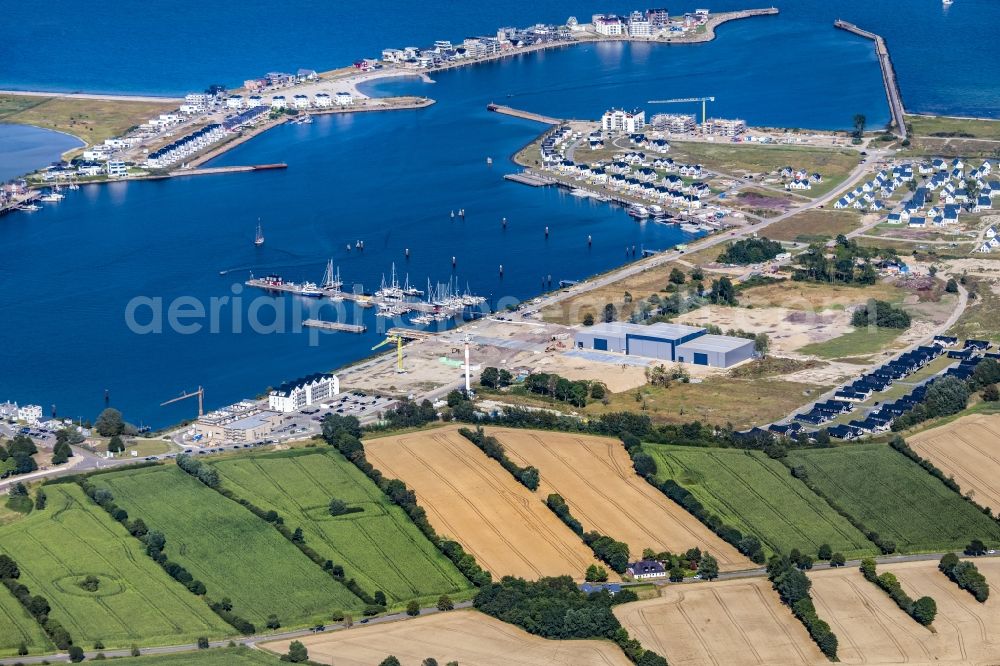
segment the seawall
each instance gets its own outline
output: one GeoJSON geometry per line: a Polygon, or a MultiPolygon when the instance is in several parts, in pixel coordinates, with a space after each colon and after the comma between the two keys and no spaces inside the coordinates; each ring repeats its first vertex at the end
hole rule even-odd
{"type": "Polygon", "coordinates": [[[889,52],[884,40],[881,36],[861,28],[851,23],[838,19],[834,23],[835,27],[874,41],[877,56],[879,60],[888,102],[894,125],[902,139],[907,139],[907,131],[905,121],[905,113],[894,69],[889,52]]]}

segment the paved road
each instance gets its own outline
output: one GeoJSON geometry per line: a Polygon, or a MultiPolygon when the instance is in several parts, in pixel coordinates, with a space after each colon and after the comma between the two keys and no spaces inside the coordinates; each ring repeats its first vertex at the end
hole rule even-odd
{"type": "MultiPolygon", "coordinates": [[[[327,625],[321,632],[304,629],[261,635],[213,641],[208,644],[213,648],[228,646],[230,642],[259,649],[257,644],[266,642],[295,639],[313,635],[347,629],[343,623],[327,625]]],[[[54,661],[69,661],[66,652],[46,655],[33,655],[0,659],[0,665],[27,664],[35,664],[54,661]]],[[[197,643],[189,644],[144,648],[140,649],[143,655],[170,654],[188,652],[198,649],[197,643]]],[[[353,623],[354,628],[370,625],[414,619],[402,611],[369,619],[363,626],[358,620],[353,623]]],[[[132,655],[130,649],[101,650],[106,657],[123,657],[132,655]]],[[[421,608],[421,615],[429,615],[441,612],[435,607],[421,608]]],[[[473,607],[471,600],[454,604],[456,609],[473,607]]],[[[98,651],[91,650],[84,653],[89,661],[97,655],[98,651]]]]}

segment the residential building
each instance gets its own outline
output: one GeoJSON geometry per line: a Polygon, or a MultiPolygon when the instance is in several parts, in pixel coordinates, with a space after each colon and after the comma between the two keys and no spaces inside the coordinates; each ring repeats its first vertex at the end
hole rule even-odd
{"type": "Polygon", "coordinates": [[[317,373],[293,381],[284,383],[276,389],[270,392],[268,400],[269,409],[284,413],[289,413],[331,398],[340,393],[338,376],[329,373],[317,373]]]}
{"type": "Polygon", "coordinates": [[[710,118],[704,123],[703,131],[708,134],[723,136],[737,136],[747,131],[747,125],[744,119],[732,119],[710,118]]]}
{"type": "Polygon", "coordinates": [[[688,133],[693,132],[697,129],[697,124],[695,116],[691,114],[668,114],[662,113],[653,115],[650,123],[653,129],[673,133],[688,133]]]}
{"type": "Polygon", "coordinates": [[[121,178],[127,176],[128,169],[124,161],[118,160],[109,160],[105,166],[105,170],[108,176],[112,178],[121,178]]]}
{"type": "Polygon", "coordinates": [[[625,31],[625,26],[620,17],[612,15],[594,15],[593,20],[594,29],[597,34],[612,37],[622,36],[625,31]]]}
{"type": "Polygon", "coordinates": [[[642,13],[636,11],[631,14],[628,23],[628,32],[629,36],[639,38],[649,38],[653,36],[653,26],[650,20],[642,13]]]}
{"type": "Polygon", "coordinates": [[[634,133],[640,131],[645,125],[645,115],[644,111],[638,110],[628,111],[612,109],[603,114],[601,121],[603,131],[608,132],[617,132],[634,133]]]}
{"type": "Polygon", "coordinates": [[[639,580],[657,578],[662,578],[667,576],[666,570],[662,563],[654,560],[642,560],[634,563],[629,563],[626,572],[635,579],[639,580]]]}
{"type": "Polygon", "coordinates": [[[38,424],[42,417],[42,407],[38,405],[25,405],[17,408],[17,419],[20,421],[24,421],[30,425],[34,425],[38,424]]]}
{"type": "Polygon", "coordinates": [[[354,103],[354,99],[351,93],[346,91],[340,91],[335,94],[334,99],[336,106],[349,106],[354,103]]]}

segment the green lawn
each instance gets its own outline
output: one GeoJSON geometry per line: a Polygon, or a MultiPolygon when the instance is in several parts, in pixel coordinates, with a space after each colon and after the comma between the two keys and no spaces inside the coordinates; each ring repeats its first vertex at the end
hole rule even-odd
{"type": "Polygon", "coordinates": [[[301,527],[305,533],[306,543],[322,555],[343,566],[347,577],[356,579],[365,590],[385,592],[390,601],[403,602],[416,598],[434,600],[442,594],[454,594],[472,587],[454,565],[427,540],[400,508],[392,504],[375,484],[338,453],[326,450],[306,449],[222,460],[214,464],[222,476],[225,487],[260,507],[277,511],[290,528],[301,527]],[[330,499],[334,497],[361,511],[334,517],[328,511],[330,499]]]}
{"type": "Polygon", "coordinates": [[[904,331],[900,329],[878,328],[872,330],[866,327],[843,335],[824,342],[814,343],[801,347],[797,351],[802,354],[813,355],[828,359],[834,359],[861,356],[879,352],[893,342],[904,331]]]}
{"type": "Polygon", "coordinates": [[[973,539],[980,539],[992,546],[1000,545],[1000,525],[950,490],[916,464],[883,444],[863,444],[789,452],[788,459],[792,464],[804,467],[813,483],[869,529],[895,541],[900,552],[934,552],[961,549],[973,539]]]}
{"type": "Polygon", "coordinates": [[[240,646],[239,647],[219,648],[172,654],[156,655],[145,655],[138,657],[116,658],[110,662],[118,666],[240,666],[276,666],[282,663],[278,657],[266,651],[240,646]]]}
{"type": "Polygon", "coordinates": [[[54,651],[54,647],[45,635],[40,626],[5,587],[0,586],[0,657],[15,655],[22,642],[31,654],[39,654],[54,651]]]}
{"type": "Polygon", "coordinates": [[[48,507],[0,530],[0,550],[17,560],[22,573],[20,580],[35,595],[45,596],[52,608],[51,615],[67,629],[77,644],[88,648],[98,639],[109,648],[126,646],[194,642],[199,636],[220,637],[233,633],[232,629],[209,609],[206,603],[173,580],[145,554],[142,545],[85,496],[77,485],[65,484],[46,487],[48,507]],[[88,575],[97,576],[100,582],[96,592],[85,591],[78,584],[88,575]]]}
{"type": "Polygon", "coordinates": [[[716,449],[645,444],[644,448],[656,461],[658,479],[672,478],[693,493],[704,506],[743,533],[756,535],[769,550],[787,553],[794,548],[815,557],[819,545],[826,543],[849,558],[875,553],[876,547],[861,533],[800,481],[792,477],[787,467],[761,453],[732,449],[716,449]]]}
{"type": "Polygon", "coordinates": [[[283,626],[291,627],[327,620],[333,610],[357,610],[364,606],[362,601],[325,573],[271,526],[244,508],[202,484],[172,464],[94,477],[96,485],[110,488],[118,505],[126,509],[132,517],[141,517],[151,529],[166,534],[166,555],[181,564],[206,585],[209,597],[217,600],[227,596],[233,601],[233,612],[262,628],[270,614],[276,614],[283,626]]]}

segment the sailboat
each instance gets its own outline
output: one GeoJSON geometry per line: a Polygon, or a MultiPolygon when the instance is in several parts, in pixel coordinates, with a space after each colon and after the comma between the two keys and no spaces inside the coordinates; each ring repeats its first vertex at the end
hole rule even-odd
{"type": "Polygon", "coordinates": [[[258,220],[254,242],[254,246],[262,246],[264,243],[264,236],[262,230],[262,226],[258,220]]]}

